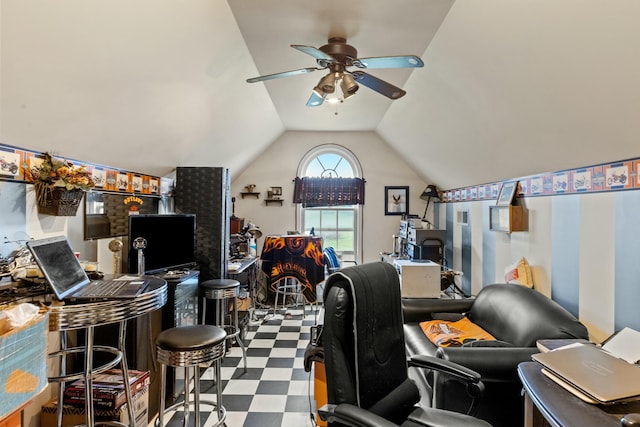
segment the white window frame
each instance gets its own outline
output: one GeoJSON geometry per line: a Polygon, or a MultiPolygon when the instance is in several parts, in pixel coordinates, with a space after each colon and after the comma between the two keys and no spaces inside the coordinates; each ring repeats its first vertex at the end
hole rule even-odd
{"type": "MultiPolygon", "coordinates": [[[[313,160],[321,154],[332,153],[340,156],[349,163],[353,171],[353,177],[362,178],[362,169],[358,160],[354,153],[342,146],[337,144],[324,144],[315,147],[307,152],[302,158],[298,167],[297,176],[304,177],[307,169],[313,160]]],[[[363,218],[361,205],[353,205],[350,209],[354,210],[354,249],[353,260],[362,264],[362,242],[363,218]]],[[[296,204],[296,224],[299,224],[300,231],[304,231],[304,219],[303,215],[304,209],[301,204],[296,204]]],[[[341,207],[328,207],[328,209],[335,209],[341,207]]],[[[311,209],[323,209],[321,208],[308,208],[311,209]]]]}

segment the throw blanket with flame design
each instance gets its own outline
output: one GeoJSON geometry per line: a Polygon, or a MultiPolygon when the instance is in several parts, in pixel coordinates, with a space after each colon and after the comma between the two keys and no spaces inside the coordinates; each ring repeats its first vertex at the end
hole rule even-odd
{"type": "Polygon", "coordinates": [[[285,236],[266,236],[261,256],[262,265],[261,269],[267,277],[271,289],[275,292],[278,281],[288,278],[294,278],[300,282],[304,299],[310,303],[316,302],[316,285],[324,280],[325,276],[321,237],[301,235],[289,235],[285,236]]]}

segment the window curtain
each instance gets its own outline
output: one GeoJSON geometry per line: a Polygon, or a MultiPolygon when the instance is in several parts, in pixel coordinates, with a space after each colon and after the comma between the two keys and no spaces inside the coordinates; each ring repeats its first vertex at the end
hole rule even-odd
{"type": "Polygon", "coordinates": [[[300,203],[304,207],[319,207],[364,204],[364,188],[365,180],[360,178],[324,178],[296,177],[294,183],[294,203],[300,203]]]}

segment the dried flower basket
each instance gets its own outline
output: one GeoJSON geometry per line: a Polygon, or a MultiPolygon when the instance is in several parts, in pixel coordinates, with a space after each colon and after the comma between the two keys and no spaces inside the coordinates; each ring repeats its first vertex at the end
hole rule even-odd
{"type": "Polygon", "coordinates": [[[10,414],[41,392],[48,385],[47,366],[47,346],[49,310],[43,306],[36,317],[22,326],[12,330],[0,336],[0,419],[10,414]]]}
{"type": "Polygon", "coordinates": [[[42,214],[58,216],[75,216],[78,208],[82,200],[84,193],[83,189],[77,189],[69,190],[64,187],[52,187],[44,183],[36,182],[35,187],[38,213],[42,214]]]}

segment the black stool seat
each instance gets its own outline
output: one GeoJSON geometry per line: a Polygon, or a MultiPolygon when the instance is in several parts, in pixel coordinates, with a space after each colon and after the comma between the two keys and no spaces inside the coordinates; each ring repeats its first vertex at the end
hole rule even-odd
{"type": "Polygon", "coordinates": [[[189,325],[176,328],[167,329],[159,334],[156,340],[156,344],[164,350],[173,351],[186,351],[197,350],[214,346],[224,341],[227,335],[224,329],[211,325],[189,325]]]}
{"type": "Polygon", "coordinates": [[[200,286],[204,288],[219,289],[229,289],[239,287],[240,283],[238,280],[230,279],[211,279],[200,283],[200,286]]]}

